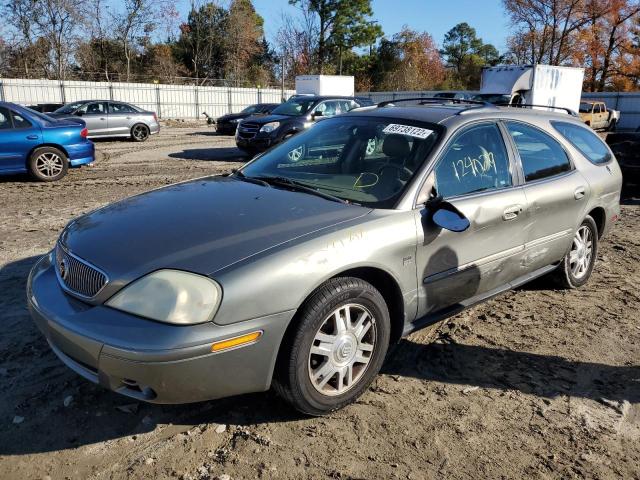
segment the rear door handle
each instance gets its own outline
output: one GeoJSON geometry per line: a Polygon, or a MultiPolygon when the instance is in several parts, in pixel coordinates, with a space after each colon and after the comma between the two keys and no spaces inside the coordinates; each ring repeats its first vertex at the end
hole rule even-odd
{"type": "Polygon", "coordinates": [[[583,186],[579,187],[574,191],[574,198],[577,200],[582,199],[585,195],[585,187],[581,187],[583,186]]]}
{"type": "Polygon", "coordinates": [[[521,205],[514,205],[504,210],[503,215],[503,220],[507,221],[515,219],[522,212],[523,208],[521,205]]]}
{"type": "Polygon", "coordinates": [[[38,135],[28,135],[26,138],[29,140],[37,140],[39,138],[38,135]]]}

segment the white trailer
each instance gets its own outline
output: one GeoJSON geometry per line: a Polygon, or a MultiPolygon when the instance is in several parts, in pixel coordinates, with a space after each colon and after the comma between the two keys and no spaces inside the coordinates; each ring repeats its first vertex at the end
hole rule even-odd
{"type": "Polygon", "coordinates": [[[480,94],[475,98],[499,103],[507,103],[511,105],[523,104],[567,108],[577,113],[579,109],[585,69],[569,67],[541,65],[519,66],[509,65],[483,68],[480,94]]]}
{"type": "Polygon", "coordinates": [[[296,76],[296,93],[300,95],[339,96],[354,96],[355,92],[355,84],[353,76],[317,75],[296,76]]]}

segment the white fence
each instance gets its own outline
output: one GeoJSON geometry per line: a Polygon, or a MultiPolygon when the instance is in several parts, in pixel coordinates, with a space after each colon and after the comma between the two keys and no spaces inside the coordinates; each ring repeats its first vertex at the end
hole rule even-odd
{"type": "MultiPolygon", "coordinates": [[[[158,84],[121,83],[70,81],[12,79],[0,79],[0,100],[26,105],[42,103],[67,103],[79,100],[107,100],[124,101],[155,112],[162,118],[182,119],[203,118],[202,113],[206,112],[213,117],[218,117],[227,113],[236,112],[252,104],[259,103],[280,103],[282,94],[281,90],[225,87],[204,87],[158,84]]],[[[284,90],[287,98],[295,92],[291,90],[284,90]]]]}
{"type": "MultiPolygon", "coordinates": [[[[606,103],[606,107],[621,111],[621,119],[618,125],[621,130],[634,130],[640,126],[640,92],[606,92],[604,93],[583,93],[582,98],[594,101],[602,101],[606,103]]],[[[397,92],[369,92],[359,93],[356,95],[368,97],[377,103],[385,101],[407,98],[431,97],[437,91],[399,91],[397,92]]],[[[474,94],[478,92],[462,92],[474,94]]]]}

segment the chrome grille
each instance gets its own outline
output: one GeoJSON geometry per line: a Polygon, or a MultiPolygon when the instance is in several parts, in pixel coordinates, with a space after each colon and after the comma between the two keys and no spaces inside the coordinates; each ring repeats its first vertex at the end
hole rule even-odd
{"type": "Polygon", "coordinates": [[[256,123],[248,122],[242,122],[238,127],[237,133],[239,137],[247,139],[252,138],[257,134],[261,127],[261,125],[256,123]]]}
{"type": "Polygon", "coordinates": [[[107,276],[96,268],[69,253],[58,243],[56,246],[56,271],[59,279],[63,286],[71,292],[83,297],[91,298],[97,295],[107,283],[107,276]]]}

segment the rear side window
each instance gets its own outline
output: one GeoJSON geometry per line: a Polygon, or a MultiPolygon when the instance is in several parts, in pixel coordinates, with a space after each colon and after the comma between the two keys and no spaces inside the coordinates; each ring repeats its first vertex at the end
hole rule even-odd
{"type": "Polygon", "coordinates": [[[570,171],[572,168],[570,161],[566,153],[560,144],[548,134],[544,133],[536,128],[519,123],[512,122],[508,122],[507,126],[519,153],[525,177],[525,181],[529,182],[546,178],[566,172],[570,171]]]}
{"type": "Polygon", "coordinates": [[[9,112],[8,110],[4,108],[0,108],[0,130],[7,130],[12,128],[11,120],[9,116],[9,112]]]}
{"type": "Polygon", "coordinates": [[[109,114],[130,113],[138,113],[130,106],[125,104],[111,103],[109,105],[109,114]]]}
{"type": "Polygon", "coordinates": [[[608,149],[604,143],[591,129],[577,125],[563,122],[551,122],[555,129],[565,138],[591,162],[598,165],[608,163],[611,159],[611,155],[608,149]]]}
{"type": "Polygon", "coordinates": [[[32,126],[31,123],[18,113],[12,112],[13,122],[14,128],[19,129],[28,128],[32,126]]]}

